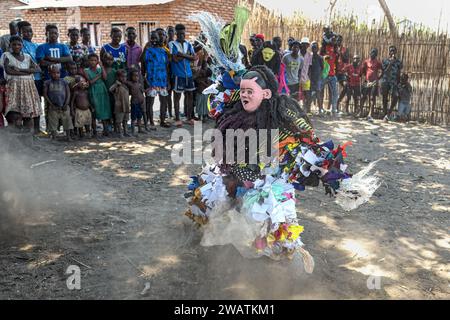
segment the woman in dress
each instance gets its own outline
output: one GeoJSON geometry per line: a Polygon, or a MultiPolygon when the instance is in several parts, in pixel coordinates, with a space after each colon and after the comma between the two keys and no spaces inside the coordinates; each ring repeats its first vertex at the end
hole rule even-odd
{"type": "Polygon", "coordinates": [[[25,127],[27,129],[31,129],[33,122],[33,118],[40,116],[41,112],[40,99],[34,81],[34,73],[40,70],[39,66],[34,62],[31,56],[22,52],[23,42],[21,38],[17,36],[11,36],[10,43],[11,52],[5,52],[0,59],[0,63],[4,69],[7,84],[6,86],[7,92],[5,113],[7,121],[12,124],[17,128],[25,127]]]}

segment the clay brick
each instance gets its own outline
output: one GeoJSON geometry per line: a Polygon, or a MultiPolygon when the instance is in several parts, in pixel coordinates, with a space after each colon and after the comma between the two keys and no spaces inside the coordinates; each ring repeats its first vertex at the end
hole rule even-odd
{"type": "Polygon", "coordinates": [[[0,3],[0,31],[3,33],[9,33],[9,22],[17,18],[22,18],[23,20],[23,14],[24,13],[19,10],[12,10],[11,8],[24,5],[25,4],[21,2],[16,0],[1,0],[0,3]]]}

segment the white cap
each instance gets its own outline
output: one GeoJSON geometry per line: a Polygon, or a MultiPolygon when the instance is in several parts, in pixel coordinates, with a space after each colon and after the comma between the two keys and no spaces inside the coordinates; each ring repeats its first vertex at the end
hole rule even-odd
{"type": "Polygon", "coordinates": [[[302,43],[310,44],[310,41],[308,37],[305,37],[301,39],[301,43],[304,44],[302,43]]]}

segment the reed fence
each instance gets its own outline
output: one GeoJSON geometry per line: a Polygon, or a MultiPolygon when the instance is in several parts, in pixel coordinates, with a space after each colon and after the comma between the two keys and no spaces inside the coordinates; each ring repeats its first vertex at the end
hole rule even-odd
{"type": "MultiPolygon", "coordinates": [[[[404,24],[399,26],[399,39],[397,43],[400,57],[403,61],[404,67],[403,71],[409,74],[413,90],[411,119],[436,125],[448,126],[450,122],[450,41],[447,32],[434,31],[417,24],[404,24]]],[[[307,37],[312,41],[317,41],[321,43],[324,22],[307,20],[297,13],[287,18],[273,11],[255,6],[244,31],[243,38],[244,43],[249,46],[249,35],[253,33],[263,33],[268,40],[277,35],[282,38],[285,46],[288,38],[292,36],[297,39],[307,37]]],[[[359,22],[357,16],[351,15],[346,17],[335,16],[331,24],[333,31],[343,36],[345,47],[349,48],[351,55],[356,54],[360,55],[363,59],[369,56],[371,48],[379,48],[379,58],[384,59],[388,54],[388,48],[394,41],[391,35],[386,21],[369,25],[359,22]]],[[[381,97],[377,103],[376,110],[381,111],[381,97]]]]}

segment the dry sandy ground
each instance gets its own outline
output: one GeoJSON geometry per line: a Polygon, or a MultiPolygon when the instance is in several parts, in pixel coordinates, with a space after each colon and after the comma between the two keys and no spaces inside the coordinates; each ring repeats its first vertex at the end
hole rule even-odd
{"type": "Polygon", "coordinates": [[[201,234],[183,214],[186,206],[183,196],[190,174],[197,173],[200,166],[174,166],[169,155],[174,142],[168,142],[172,129],[161,129],[147,136],[136,139],[85,141],[68,144],[43,140],[35,144],[29,157],[25,148],[18,157],[2,158],[0,194],[8,204],[1,207],[0,264],[0,299],[450,299],[450,219],[450,142],[448,129],[415,124],[370,123],[347,119],[335,120],[314,118],[313,122],[321,139],[333,138],[335,142],[352,140],[348,162],[353,172],[359,171],[367,162],[383,158],[376,167],[382,179],[382,184],[369,203],[347,214],[330,199],[325,197],[323,187],[309,190],[299,195],[298,214],[305,229],[302,239],[315,259],[316,267],[312,275],[305,274],[299,267],[287,262],[275,262],[265,258],[254,260],[243,259],[232,246],[204,248],[199,245],[201,234]],[[81,267],[81,290],[67,290],[65,271],[70,264],[81,267]],[[370,291],[366,282],[370,276],[380,276],[380,286],[370,291]],[[46,160],[58,160],[33,169],[29,165],[46,160]],[[146,282],[151,288],[142,295],[146,282]]]}

